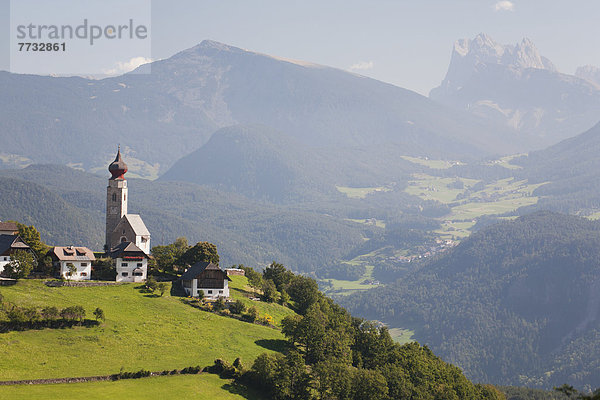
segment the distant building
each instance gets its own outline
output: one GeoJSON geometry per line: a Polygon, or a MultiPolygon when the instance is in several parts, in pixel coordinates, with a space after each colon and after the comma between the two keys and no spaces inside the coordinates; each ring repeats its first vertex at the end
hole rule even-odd
{"type": "Polygon", "coordinates": [[[239,276],[245,276],[245,270],[236,268],[229,268],[225,270],[228,276],[236,275],[239,276]]]}
{"type": "Polygon", "coordinates": [[[141,282],[145,281],[147,277],[148,259],[148,255],[141,249],[132,242],[122,242],[111,250],[110,256],[115,260],[116,274],[116,282],[141,282]]]}
{"type": "Polygon", "coordinates": [[[30,247],[16,234],[0,234],[0,273],[1,275],[4,271],[5,266],[11,262],[11,256],[15,251],[20,250],[31,251],[30,247]]]}
{"type": "Polygon", "coordinates": [[[0,235],[17,235],[18,233],[18,227],[16,223],[10,222],[0,222],[0,235]]]}
{"type": "Polygon", "coordinates": [[[150,254],[150,233],[146,227],[141,217],[136,214],[128,214],[128,193],[127,180],[123,177],[127,171],[127,166],[122,159],[119,148],[116,158],[109,166],[109,171],[112,175],[108,182],[107,190],[106,211],[106,226],[105,247],[106,253],[111,253],[113,248],[117,247],[121,242],[129,242],[133,243],[147,255],[150,254]]]}
{"type": "Polygon", "coordinates": [[[77,247],[73,246],[61,247],[55,247],[48,253],[52,259],[54,266],[57,270],[59,275],[64,278],[72,280],[87,280],[91,279],[91,274],[92,270],[91,266],[93,261],[95,261],[95,257],[92,251],[85,247],[77,247]],[[69,276],[70,268],[72,264],[77,270],[69,276]]]}
{"type": "Polygon", "coordinates": [[[228,281],[232,280],[228,277],[226,272],[222,270],[215,264],[207,262],[198,262],[190,267],[181,277],[181,281],[186,294],[193,297],[198,297],[199,292],[202,291],[205,298],[212,299],[216,299],[220,297],[229,297],[228,281]]]}

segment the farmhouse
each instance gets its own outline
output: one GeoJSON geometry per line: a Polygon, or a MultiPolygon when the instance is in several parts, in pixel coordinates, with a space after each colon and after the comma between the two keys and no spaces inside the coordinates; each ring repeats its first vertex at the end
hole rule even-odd
{"type": "Polygon", "coordinates": [[[197,297],[200,291],[203,291],[204,297],[210,299],[216,299],[220,297],[229,297],[229,292],[228,283],[231,279],[227,275],[227,273],[214,264],[209,262],[198,262],[190,267],[181,277],[181,281],[186,294],[190,296],[197,297]]]}
{"type": "Polygon", "coordinates": [[[116,282],[142,282],[146,280],[148,263],[148,255],[133,243],[131,242],[123,242],[111,250],[110,255],[115,261],[117,275],[116,276],[116,282]]]}
{"type": "Polygon", "coordinates": [[[76,247],[72,246],[62,247],[55,247],[48,253],[53,260],[53,264],[59,275],[64,278],[75,280],[89,280],[91,277],[91,263],[96,260],[92,251],[85,247],[76,247]],[[72,266],[76,269],[71,272],[71,266],[72,266]]]}
{"type": "Polygon", "coordinates": [[[0,222],[0,235],[17,235],[18,233],[18,227],[16,223],[10,222],[0,222]]]}
{"type": "Polygon", "coordinates": [[[31,251],[30,247],[16,234],[0,234],[0,274],[2,274],[6,265],[10,263],[11,259],[11,256],[15,251],[20,250],[31,251]]]}

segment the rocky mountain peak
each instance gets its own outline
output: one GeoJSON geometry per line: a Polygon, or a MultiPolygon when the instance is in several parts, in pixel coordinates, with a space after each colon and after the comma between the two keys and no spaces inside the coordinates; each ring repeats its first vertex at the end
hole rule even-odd
{"type": "Polygon", "coordinates": [[[554,71],[556,70],[552,63],[541,55],[534,44],[530,39],[525,38],[520,42],[515,45],[502,45],[485,33],[481,33],[472,39],[460,39],[455,42],[450,68],[452,69],[453,65],[463,60],[460,64],[467,64],[466,66],[473,68],[482,63],[490,64],[497,64],[519,68],[529,68],[546,69],[554,71]]]}

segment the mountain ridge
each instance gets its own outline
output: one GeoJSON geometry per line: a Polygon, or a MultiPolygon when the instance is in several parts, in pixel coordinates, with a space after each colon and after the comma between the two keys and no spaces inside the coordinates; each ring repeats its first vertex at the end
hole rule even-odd
{"type": "Polygon", "coordinates": [[[465,110],[516,130],[536,143],[532,149],[540,149],[584,131],[598,122],[600,111],[600,87],[591,80],[577,76],[560,73],[549,60],[541,55],[531,40],[525,39],[515,45],[501,45],[486,34],[481,34],[471,40],[463,38],[455,43],[447,73],[441,84],[430,91],[429,97],[455,109],[465,110]]]}

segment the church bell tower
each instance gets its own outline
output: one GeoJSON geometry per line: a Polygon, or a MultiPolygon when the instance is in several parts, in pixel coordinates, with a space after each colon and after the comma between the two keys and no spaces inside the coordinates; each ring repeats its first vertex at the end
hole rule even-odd
{"type": "Polygon", "coordinates": [[[128,195],[127,182],[123,175],[127,172],[127,165],[123,162],[119,147],[115,160],[109,165],[108,169],[112,176],[108,182],[107,190],[106,213],[106,229],[105,250],[109,253],[111,245],[111,235],[115,228],[122,218],[127,212],[127,197],[128,195]]]}

